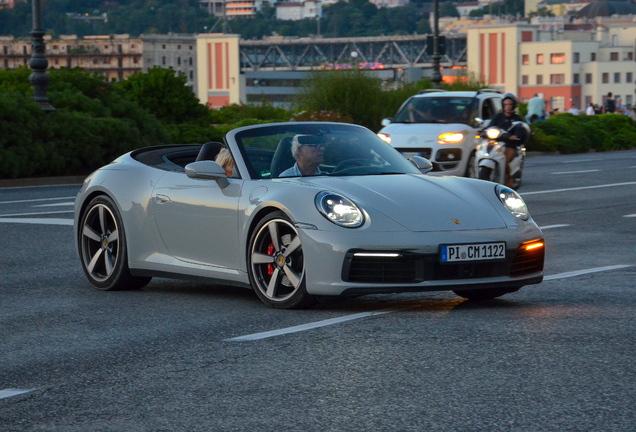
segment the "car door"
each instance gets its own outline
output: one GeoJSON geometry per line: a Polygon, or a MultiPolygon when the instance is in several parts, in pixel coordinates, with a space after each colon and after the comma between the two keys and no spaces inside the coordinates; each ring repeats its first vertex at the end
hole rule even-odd
{"type": "Polygon", "coordinates": [[[221,189],[215,181],[192,179],[182,172],[170,172],[163,176],[157,183],[152,193],[150,213],[154,219],[158,235],[172,256],[180,260],[192,263],[235,269],[240,268],[238,237],[238,223],[237,219],[238,205],[243,179],[229,179],[229,186],[221,189]]]}

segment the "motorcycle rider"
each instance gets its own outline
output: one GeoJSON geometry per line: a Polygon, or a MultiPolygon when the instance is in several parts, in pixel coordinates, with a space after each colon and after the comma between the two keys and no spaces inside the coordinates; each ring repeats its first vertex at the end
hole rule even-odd
{"type": "MultiPolygon", "coordinates": [[[[495,126],[508,131],[514,121],[524,121],[515,111],[518,101],[515,95],[511,93],[506,93],[502,99],[503,111],[495,115],[488,127],[495,126]]],[[[516,154],[518,146],[523,142],[526,136],[520,136],[526,132],[522,128],[516,128],[511,134],[509,138],[504,140],[506,161],[506,186],[512,187],[513,183],[510,173],[510,162],[516,154]]]]}

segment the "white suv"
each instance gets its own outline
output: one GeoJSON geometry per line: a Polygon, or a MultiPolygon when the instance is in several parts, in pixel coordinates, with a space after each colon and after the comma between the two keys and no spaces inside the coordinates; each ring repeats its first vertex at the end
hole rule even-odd
{"type": "Polygon", "coordinates": [[[377,135],[401,152],[405,157],[420,156],[430,160],[433,165],[431,174],[476,177],[473,164],[479,130],[487,126],[491,119],[502,110],[502,94],[494,90],[482,89],[478,91],[459,91],[425,90],[406,100],[397,113],[395,117],[382,120],[383,129],[377,135]]]}

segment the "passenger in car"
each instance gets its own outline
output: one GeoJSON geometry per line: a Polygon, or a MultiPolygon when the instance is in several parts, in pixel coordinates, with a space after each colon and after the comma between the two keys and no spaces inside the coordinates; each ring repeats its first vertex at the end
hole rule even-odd
{"type": "Polygon", "coordinates": [[[223,148],[216,157],[215,160],[225,171],[228,178],[232,177],[233,174],[234,162],[231,154],[227,148],[223,148]]]}
{"type": "Polygon", "coordinates": [[[324,143],[316,139],[310,135],[295,135],[292,141],[291,148],[291,152],[296,162],[292,167],[282,172],[279,177],[291,177],[317,175],[321,175],[324,173],[319,169],[319,165],[323,162],[324,150],[324,143]]]}

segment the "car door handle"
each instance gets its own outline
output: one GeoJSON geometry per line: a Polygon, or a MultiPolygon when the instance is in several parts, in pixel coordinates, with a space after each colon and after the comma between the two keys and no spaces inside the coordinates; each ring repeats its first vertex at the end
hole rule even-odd
{"type": "Polygon", "coordinates": [[[170,199],[168,196],[164,195],[157,194],[156,196],[155,194],[155,201],[159,204],[164,204],[170,201],[170,199]]]}

